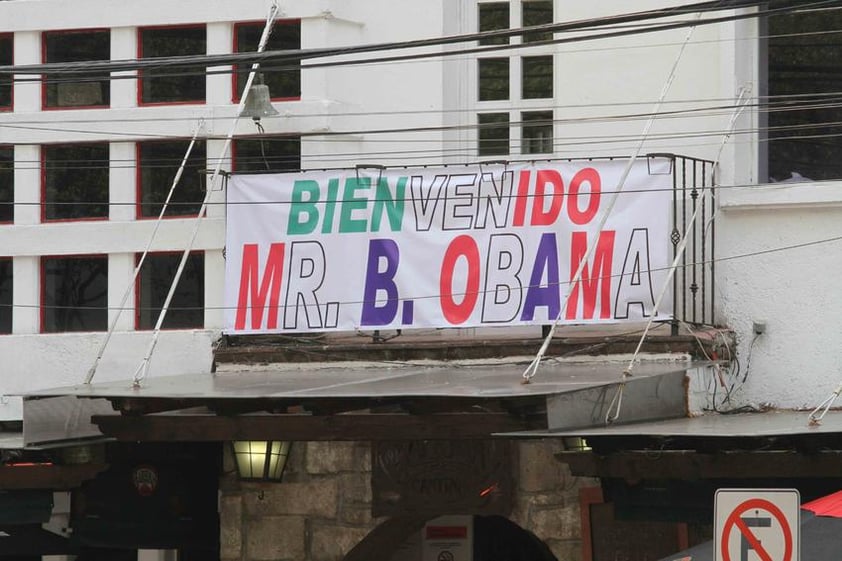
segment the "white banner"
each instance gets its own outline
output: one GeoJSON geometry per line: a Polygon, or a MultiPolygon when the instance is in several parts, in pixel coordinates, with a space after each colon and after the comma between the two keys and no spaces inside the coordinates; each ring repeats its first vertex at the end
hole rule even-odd
{"type": "MultiPolygon", "coordinates": [[[[228,182],[226,255],[225,332],[231,334],[549,324],[561,313],[564,323],[615,322],[648,318],[667,273],[671,253],[669,208],[672,195],[671,161],[650,157],[636,162],[602,231],[596,231],[628,162],[624,160],[498,164],[429,168],[348,170],[265,175],[235,175],[228,182]],[[576,287],[569,283],[591,244],[597,244],[576,287]]],[[[660,315],[670,317],[672,302],[664,301],[660,315]]]]}

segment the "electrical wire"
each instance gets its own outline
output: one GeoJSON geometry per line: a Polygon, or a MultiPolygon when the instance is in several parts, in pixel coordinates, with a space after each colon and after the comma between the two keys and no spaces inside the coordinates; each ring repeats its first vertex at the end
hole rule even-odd
{"type": "MultiPolygon", "coordinates": [[[[825,238],[749,252],[691,262],[679,266],[679,268],[688,269],[694,267],[699,267],[728,262],[746,260],[756,257],[842,242],[842,235],[825,238]]],[[[35,308],[66,309],[115,310],[117,307],[99,306],[61,306],[33,304],[0,304],[0,308],[35,308]]],[[[569,281],[561,281],[540,285],[527,285],[522,289],[569,286],[573,283],[569,281]]],[[[668,271],[670,267],[657,267],[641,270],[641,274],[668,271]]],[[[488,291],[481,290],[466,292],[452,292],[453,297],[462,297],[469,294],[483,294],[488,291]]],[[[370,301],[358,300],[338,301],[339,306],[354,305],[359,305],[370,301]]],[[[228,306],[202,306],[203,310],[227,310],[236,308],[228,306]]],[[[438,299],[442,294],[421,295],[414,299],[418,300],[438,299]]],[[[613,279],[623,277],[622,273],[603,275],[602,278],[613,279]]],[[[375,303],[383,303],[388,300],[374,299],[375,303]]],[[[160,307],[144,307],[145,310],[160,309],[160,307]]],[[[11,256],[0,259],[11,260],[11,256]]],[[[185,309],[194,309],[187,306],[185,309]]]]}
{"type": "MultiPolygon", "coordinates": [[[[99,61],[69,62],[0,66],[0,74],[15,75],[36,74],[116,72],[195,65],[212,66],[259,63],[265,65],[280,60],[302,60],[437,46],[491,39],[513,37],[537,33],[555,33],[590,30],[620,23],[639,22],[697,13],[706,13],[762,6],[768,2],[761,0],[722,0],[697,3],[569,22],[544,24],[513,29],[496,30],[426,39],[390,42],[357,46],[279,51],[252,52],[211,55],[203,54],[199,55],[99,61]]],[[[836,0],[804,2],[797,8],[789,7],[758,10],[754,13],[717,19],[714,23],[764,15],[787,13],[808,8],[830,7],[836,0]]],[[[554,44],[555,40],[522,44],[487,45],[483,50],[494,51],[535,45],[554,44]]],[[[424,54],[436,56],[451,55],[462,51],[442,51],[424,54]]],[[[345,60],[331,64],[346,64],[355,62],[345,60]]],[[[686,21],[672,25],[687,26],[686,21]]],[[[624,33],[637,30],[623,30],[624,33]]]]}

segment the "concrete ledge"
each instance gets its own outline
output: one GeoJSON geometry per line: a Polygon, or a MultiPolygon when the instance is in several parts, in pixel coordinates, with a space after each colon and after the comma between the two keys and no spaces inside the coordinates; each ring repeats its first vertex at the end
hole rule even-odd
{"type": "Polygon", "coordinates": [[[842,181],[824,181],[820,182],[776,183],[764,185],[741,187],[722,187],[718,192],[719,208],[723,210],[751,210],[805,208],[818,207],[822,208],[842,206],[842,181]]]}

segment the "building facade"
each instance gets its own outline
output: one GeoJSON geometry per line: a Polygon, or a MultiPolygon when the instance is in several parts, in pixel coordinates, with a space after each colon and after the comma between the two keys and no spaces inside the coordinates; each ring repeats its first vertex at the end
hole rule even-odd
{"type": "MultiPolygon", "coordinates": [[[[832,26],[840,16],[822,4],[793,13],[791,2],[734,2],[731,10],[654,14],[667,6],[658,1],[476,0],[292,0],[281,3],[266,50],[307,53],[305,58],[274,59],[260,69],[278,115],[255,122],[237,117],[248,65],[214,57],[255,50],[271,5],[263,0],[232,2],[149,2],[121,5],[105,0],[8,0],[0,3],[0,353],[5,360],[0,386],[0,420],[15,430],[24,416],[22,394],[85,382],[111,324],[116,328],[95,372],[94,383],[130,381],[142,366],[182,251],[193,245],[150,363],[149,378],[212,372],[224,336],[225,181],[209,184],[210,170],[249,173],[383,166],[427,166],[679,154],[712,163],[716,179],[674,169],[674,177],[701,187],[718,186],[698,228],[711,253],[689,258],[712,271],[707,288],[714,312],[700,323],[726,328],[735,339],[713,334],[696,348],[677,337],[669,350],[696,355],[717,350],[716,364],[691,388],[702,410],[812,409],[832,393],[839,379],[833,326],[839,208],[835,75],[825,62],[838,53],[832,26]],[[473,39],[414,46],[406,42],[486,32],[473,39]],[[185,169],[167,209],[162,206],[182,161],[185,169]],[[113,69],[85,71],[84,64],[113,61],[113,69]],[[168,67],[155,64],[155,57],[188,57],[168,67]],[[134,271],[147,247],[150,252],[133,287],[134,271]],[[366,53],[352,48],[376,43],[384,46],[366,53]],[[204,217],[198,216],[207,188],[211,188],[204,217]],[[543,25],[524,34],[506,31],[543,25]],[[212,57],[202,65],[189,57],[212,57]]],[[[238,482],[222,468],[218,556],[222,559],[343,559],[385,520],[372,515],[371,440],[352,445],[312,433],[308,444],[293,448],[286,486],[238,482]]],[[[573,479],[552,456],[565,447],[561,435],[538,443],[512,441],[513,505],[508,518],[544,541],[558,560],[600,559],[583,541],[578,490],[595,485],[591,478],[573,479]]],[[[489,336],[540,342],[541,326],[425,332],[405,345],[470,346],[489,336]]],[[[273,348],[245,358],[229,345],[229,362],[288,359],[273,348]]],[[[348,344],[348,334],[327,339],[326,346],[348,344]]],[[[221,445],[217,453],[231,471],[230,451],[221,445]]],[[[595,326],[597,338],[615,335],[609,326],[595,326]]],[[[469,510],[434,514],[470,516],[469,510]]],[[[695,206],[684,204],[685,219],[695,206]]]]}

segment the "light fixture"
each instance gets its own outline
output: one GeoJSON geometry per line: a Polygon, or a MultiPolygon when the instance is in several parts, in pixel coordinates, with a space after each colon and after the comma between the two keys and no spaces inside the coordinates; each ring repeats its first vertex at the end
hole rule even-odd
{"type": "Polygon", "coordinates": [[[238,472],[240,478],[245,480],[280,481],[283,475],[290,449],[291,443],[286,441],[232,441],[232,448],[238,472]]]}
{"type": "Polygon", "coordinates": [[[263,83],[263,79],[262,74],[257,74],[255,82],[251,86],[247,94],[247,98],[240,116],[252,118],[255,122],[259,122],[261,118],[266,117],[279,116],[279,112],[272,106],[269,87],[263,83]]]}

